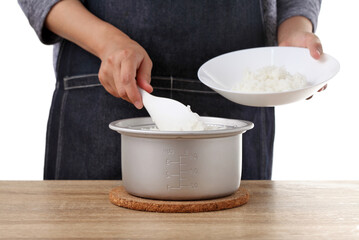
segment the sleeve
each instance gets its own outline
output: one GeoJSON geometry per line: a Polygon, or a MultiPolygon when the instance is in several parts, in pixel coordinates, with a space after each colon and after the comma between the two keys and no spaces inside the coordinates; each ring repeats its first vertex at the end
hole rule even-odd
{"type": "Polygon", "coordinates": [[[320,12],[321,2],[323,1],[319,0],[277,0],[277,13],[278,15],[277,20],[278,26],[284,21],[289,18],[295,16],[303,16],[307,18],[312,22],[313,28],[313,32],[316,30],[319,12],[320,12]]]}
{"type": "Polygon", "coordinates": [[[41,42],[45,44],[53,44],[60,41],[60,37],[49,30],[45,26],[45,21],[48,14],[51,9],[56,3],[61,0],[17,0],[24,13],[28,19],[30,24],[35,31],[41,42]]]}

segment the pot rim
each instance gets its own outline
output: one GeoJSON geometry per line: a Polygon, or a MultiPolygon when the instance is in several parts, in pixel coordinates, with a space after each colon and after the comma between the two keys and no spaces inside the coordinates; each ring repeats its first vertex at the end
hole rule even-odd
{"type": "Polygon", "coordinates": [[[155,127],[155,123],[152,121],[151,117],[140,117],[138,118],[133,118],[125,119],[114,121],[109,124],[109,128],[123,135],[138,137],[157,138],[186,138],[184,139],[193,138],[211,138],[231,136],[241,134],[253,128],[255,126],[252,122],[243,120],[222,118],[216,117],[199,117],[205,124],[212,126],[218,126],[218,129],[214,129],[202,131],[162,131],[150,129],[155,127]]]}

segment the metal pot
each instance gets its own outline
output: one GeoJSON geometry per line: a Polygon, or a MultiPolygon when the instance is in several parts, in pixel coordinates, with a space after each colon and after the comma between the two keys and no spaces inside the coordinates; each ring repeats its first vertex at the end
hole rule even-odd
{"type": "Polygon", "coordinates": [[[239,188],[241,175],[242,133],[254,127],[253,123],[247,121],[209,117],[200,117],[212,130],[178,132],[156,130],[153,121],[149,118],[137,118],[121,120],[110,123],[109,127],[121,134],[122,170],[123,184],[127,192],[133,195],[146,198],[168,200],[191,200],[216,198],[230,195],[239,188]]]}

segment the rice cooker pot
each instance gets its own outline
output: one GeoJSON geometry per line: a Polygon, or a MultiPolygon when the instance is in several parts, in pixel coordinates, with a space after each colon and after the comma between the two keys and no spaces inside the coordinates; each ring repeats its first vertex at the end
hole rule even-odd
{"type": "Polygon", "coordinates": [[[180,132],[155,130],[155,125],[150,118],[137,118],[115,121],[110,124],[110,128],[121,134],[122,170],[123,185],[128,193],[139,197],[164,200],[190,200],[209,199],[227,196],[235,192],[240,187],[242,155],[242,133],[254,127],[253,123],[247,121],[208,117],[200,117],[205,123],[214,130],[180,132]]]}

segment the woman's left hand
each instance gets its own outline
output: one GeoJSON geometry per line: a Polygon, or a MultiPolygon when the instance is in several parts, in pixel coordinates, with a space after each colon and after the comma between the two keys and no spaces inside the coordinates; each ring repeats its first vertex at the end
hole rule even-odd
{"type": "MultiPolygon", "coordinates": [[[[321,56],[323,54],[323,50],[322,45],[320,40],[313,32],[313,27],[311,22],[306,18],[302,16],[296,16],[288,19],[281,23],[278,29],[278,46],[288,46],[301,47],[308,48],[312,57],[318,60],[321,56]]],[[[324,87],[318,90],[318,92],[327,89],[327,84],[324,87]]],[[[312,96],[308,98],[309,100],[312,96]]]]}
{"type": "Polygon", "coordinates": [[[312,57],[315,59],[319,59],[323,52],[322,45],[319,38],[313,33],[309,32],[305,32],[299,31],[301,32],[294,32],[285,38],[280,42],[279,41],[279,46],[291,46],[308,48],[312,57]]]}
{"type": "Polygon", "coordinates": [[[297,16],[288,19],[281,23],[278,29],[278,46],[288,46],[301,47],[308,48],[312,57],[318,60],[323,53],[322,45],[320,40],[313,32],[313,27],[311,22],[306,18],[301,16],[297,16]]]}

